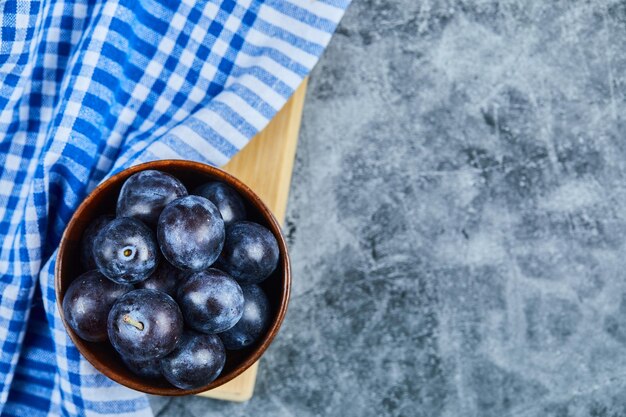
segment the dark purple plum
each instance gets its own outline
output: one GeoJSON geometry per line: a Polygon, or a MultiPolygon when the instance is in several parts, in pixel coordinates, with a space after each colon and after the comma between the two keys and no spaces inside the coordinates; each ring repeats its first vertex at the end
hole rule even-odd
{"type": "Polygon", "coordinates": [[[98,342],[107,340],[107,318],[110,310],[117,299],[133,289],[132,285],[115,283],[108,279],[98,271],[92,270],[79,276],[71,283],[66,292],[62,303],[63,313],[67,322],[79,337],[87,341],[98,342]]]}
{"type": "Polygon", "coordinates": [[[160,171],[152,170],[146,170],[134,174],[125,181],[120,192],[117,203],[117,217],[133,217],[138,219],[149,225],[155,225],[161,212],[167,204],[176,199],[187,195],[188,193],[184,185],[177,179],[171,175],[160,171]]]}
{"type": "Polygon", "coordinates": [[[144,361],[138,361],[126,358],[122,355],[120,355],[123,362],[130,371],[137,375],[145,378],[149,378],[153,379],[162,377],[160,359],[155,359],[144,361]]]}
{"type": "Polygon", "coordinates": [[[126,359],[141,361],[151,360],[163,357],[173,350],[181,337],[184,325],[181,311],[175,301],[168,295],[160,291],[145,289],[137,289],[126,294],[117,301],[112,307],[108,317],[108,335],[112,345],[126,359]]]}
{"type": "Polygon", "coordinates": [[[277,241],[273,234],[266,228],[256,223],[245,221],[232,224],[227,229],[223,251],[216,266],[229,274],[242,285],[259,283],[266,279],[277,267],[279,256],[279,249],[277,241]]]}
{"type": "Polygon", "coordinates": [[[223,369],[226,359],[226,353],[223,344],[218,336],[186,331],[183,335],[180,342],[175,350],[161,360],[161,368],[163,376],[173,385],[182,389],[191,389],[205,386],[217,378],[223,369]]]}
{"type": "Polygon", "coordinates": [[[137,219],[127,217],[115,219],[105,226],[95,238],[93,250],[94,258],[99,270],[110,279],[119,283],[136,283],[149,277],[155,270],[158,263],[159,253],[154,234],[147,226],[137,219]]]}
{"type": "Polygon", "coordinates": [[[220,212],[226,226],[234,222],[245,220],[246,216],[246,210],[243,199],[235,190],[226,184],[221,182],[210,182],[195,189],[193,194],[206,198],[214,204],[220,212]]]}
{"type": "Polygon", "coordinates": [[[227,350],[236,350],[245,348],[255,343],[265,332],[270,322],[271,316],[271,309],[266,295],[260,287],[256,285],[247,285],[242,287],[244,298],[244,312],[241,318],[235,326],[219,335],[227,350]]]}
{"type": "Polygon", "coordinates": [[[110,215],[103,215],[98,217],[92,222],[89,225],[85,230],[82,236],[80,246],[80,259],[81,263],[86,270],[96,269],[97,266],[94,259],[93,252],[93,243],[99,231],[114,219],[114,216],[110,215]]]}
{"type": "Polygon", "coordinates": [[[175,267],[165,260],[161,260],[155,272],[146,279],[136,284],[137,288],[151,289],[161,291],[166,293],[174,298],[176,297],[178,287],[181,283],[186,273],[175,267]]]}
{"type": "Polygon", "coordinates": [[[244,300],[243,293],[238,283],[222,271],[215,269],[207,269],[207,270],[194,273],[187,277],[179,287],[177,299],[187,325],[195,330],[209,334],[220,333],[234,326],[239,320],[243,314],[244,300]]]}
{"type": "Polygon", "coordinates": [[[225,232],[224,223],[217,207],[207,199],[199,196],[187,196],[176,200],[167,205],[161,214],[158,222],[157,233],[158,240],[162,253],[169,262],[176,267],[184,270],[197,271],[204,270],[213,264],[219,255],[223,248],[225,232]]]}

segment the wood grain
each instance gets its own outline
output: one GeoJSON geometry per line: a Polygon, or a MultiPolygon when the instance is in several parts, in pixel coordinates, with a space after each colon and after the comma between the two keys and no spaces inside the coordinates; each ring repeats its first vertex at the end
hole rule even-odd
{"type": "MultiPolygon", "coordinates": [[[[226,165],[222,168],[235,176],[255,191],[272,211],[280,223],[284,222],[290,184],[307,83],[306,79],[283,108],[268,125],[265,129],[252,139],[249,144],[226,165]]],[[[217,388],[197,395],[218,399],[241,402],[249,400],[253,394],[259,362],[257,362],[237,378],[217,388]]]]}

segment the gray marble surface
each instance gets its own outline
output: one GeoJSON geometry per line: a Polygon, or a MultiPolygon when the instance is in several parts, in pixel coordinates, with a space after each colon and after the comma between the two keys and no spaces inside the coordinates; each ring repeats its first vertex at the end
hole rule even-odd
{"type": "Polygon", "coordinates": [[[151,400],[158,416],[411,416],[549,417],[626,415],[626,133],[624,121],[626,86],[626,3],[606,1],[513,1],[355,0],[311,79],[286,224],[294,263],[294,292],[289,314],[279,337],[262,360],[255,397],[247,404],[233,404],[197,398],[151,400]]]}

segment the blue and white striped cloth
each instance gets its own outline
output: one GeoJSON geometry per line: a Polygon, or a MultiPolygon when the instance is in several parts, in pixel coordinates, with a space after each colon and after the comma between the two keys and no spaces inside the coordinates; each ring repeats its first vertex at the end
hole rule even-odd
{"type": "Polygon", "coordinates": [[[93,369],[80,355],[67,336],[58,316],[53,284],[56,249],[63,231],[74,210],[94,186],[112,173],[133,164],[161,158],[183,158],[223,165],[267,124],[317,62],[350,0],[169,0],[1,0],[0,5],[0,335],[0,409],[2,416],[77,415],[152,415],[144,395],[117,385],[93,369]]]}

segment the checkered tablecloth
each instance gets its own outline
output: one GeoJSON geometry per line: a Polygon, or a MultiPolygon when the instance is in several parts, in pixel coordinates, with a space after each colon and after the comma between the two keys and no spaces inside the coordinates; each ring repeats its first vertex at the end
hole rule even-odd
{"type": "Polygon", "coordinates": [[[80,355],[67,336],[58,316],[53,284],[56,249],[62,233],[74,210],[94,186],[112,173],[133,164],[161,158],[182,158],[223,165],[267,124],[317,62],[350,0],[215,0],[211,1],[121,0],[0,0],[0,344],[0,410],[5,416],[72,415],[151,415],[146,396],[120,386],[95,371],[80,355]]]}

